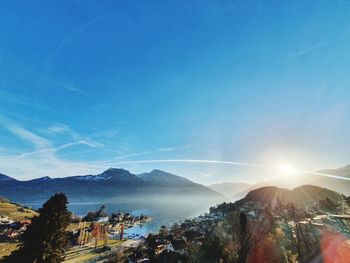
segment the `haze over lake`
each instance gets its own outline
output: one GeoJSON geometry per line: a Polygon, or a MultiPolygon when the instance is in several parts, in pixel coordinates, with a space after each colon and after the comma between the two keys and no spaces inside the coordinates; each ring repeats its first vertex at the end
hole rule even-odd
{"type": "MultiPolygon", "coordinates": [[[[142,227],[136,226],[126,231],[127,234],[139,234],[145,236],[151,232],[157,232],[162,225],[169,225],[173,223],[180,222],[185,219],[192,218],[201,214],[209,212],[209,207],[216,204],[215,202],[208,200],[205,196],[199,197],[192,196],[182,198],[178,196],[172,196],[164,197],[159,196],[157,201],[157,197],[129,199],[129,203],[123,202],[80,202],[82,203],[73,202],[68,205],[70,211],[79,216],[84,216],[90,211],[97,211],[102,205],[106,206],[105,212],[108,214],[120,212],[126,213],[130,213],[136,216],[143,214],[149,215],[154,219],[149,222],[145,223],[142,227]]],[[[28,203],[24,205],[37,209],[40,208],[42,204],[36,203],[28,203]]]]}

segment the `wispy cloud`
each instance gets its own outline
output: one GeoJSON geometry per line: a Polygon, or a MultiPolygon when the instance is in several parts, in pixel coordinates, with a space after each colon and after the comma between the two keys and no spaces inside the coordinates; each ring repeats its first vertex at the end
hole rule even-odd
{"type": "Polygon", "coordinates": [[[42,148],[51,145],[50,141],[46,140],[46,139],[35,134],[27,130],[17,126],[13,125],[10,125],[6,126],[6,128],[15,135],[24,140],[30,141],[36,148],[42,148]]]}
{"type": "Polygon", "coordinates": [[[182,149],[187,149],[191,147],[192,145],[192,143],[188,143],[190,144],[181,145],[183,146],[173,147],[162,147],[157,149],[156,151],[161,152],[170,152],[182,149]]]}
{"type": "Polygon", "coordinates": [[[70,161],[58,158],[50,153],[46,153],[41,156],[28,156],[24,158],[16,160],[11,156],[0,156],[0,162],[1,172],[19,179],[21,180],[26,179],[30,179],[43,176],[58,177],[81,174],[88,174],[101,172],[106,167],[97,163],[88,162],[70,161]]]}
{"type": "Polygon", "coordinates": [[[50,66],[55,59],[55,58],[59,53],[61,49],[67,45],[77,36],[83,32],[87,29],[92,25],[102,18],[102,17],[98,16],[79,25],[69,33],[62,38],[57,44],[55,48],[53,49],[51,53],[47,58],[46,62],[43,67],[42,71],[41,78],[42,79],[48,75],[47,72],[48,71],[50,66]]]}
{"type": "Polygon", "coordinates": [[[93,145],[92,145],[89,143],[82,140],[80,141],[72,142],[61,145],[56,147],[52,147],[43,149],[41,149],[34,151],[21,154],[14,159],[19,159],[27,157],[31,155],[39,154],[44,153],[49,153],[47,152],[53,153],[78,145],[86,145],[93,148],[97,148],[93,145]]]}
{"type": "Polygon", "coordinates": [[[191,159],[190,159],[159,159],[155,160],[137,160],[133,161],[113,162],[108,163],[111,165],[116,165],[135,164],[156,163],[194,163],[213,164],[223,164],[239,166],[260,167],[258,168],[264,167],[263,165],[251,163],[239,162],[228,161],[214,160],[191,159]]]}
{"type": "Polygon", "coordinates": [[[50,141],[27,130],[19,126],[12,121],[5,117],[1,115],[0,116],[0,124],[9,131],[13,134],[22,139],[31,142],[34,146],[34,147],[38,149],[48,147],[51,145],[50,141]]]}
{"type": "Polygon", "coordinates": [[[151,154],[159,152],[172,152],[180,149],[187,148],[191,145],[189,144],[187,145],[186,145],[178,147],[164,147],[158,148],[154,150],[144,151],[127,154],[115,157],[113,160],[128,159],[126,158],[134,157],[151,154]]]}
{"type": "MultiPolygon", "coordinates": [[[[97,148],[102,145],[79,134],[66,124],[57,123],[44,129],[37,130],[37,132],[32,131],[21,126],[14,121],[1,117],[0,124],[3,126],[15,136],[32,144],[34,149],[32,151],[23,153],[19,155],[0,154],[0,166],[3,172],[20,179],[26,179],[44,176],[59,177],[80,174],[85,174],[98,173],[110,166],[136,165],[143,164],[171,163],[222,164],[238,166],[261,167],[259,164],[214,160],[190,159],[163,159],[123,161],[118,161],[120,160],[134,157],[162,152],[171,152],[183,148],[189,147],[188,145],[177,147],[163,147],[148,151],[143,151],[131,153],[115,157],[112,161],[106,161],[98,160],[90,162],[85,160],[79,161],[68,160],[58,157],[56,153],[65,149],[79,145],[86,145],[90,147],[97,148]],[[57,146],[52,139],[63,135],[67,135],[75,140],[57,146]]],[[[202,177],[211,177],[211,174],[203,174],[202,177]]]]}
{"type": "Polygon", "coordinates": [[[39,131],[40,131],[47,134],[65,134],[67,135],[74,140],[78,142],[80,142],[93,148],[100,148],[105,146],[100,141],[93,140],[87,136],[83,136],[78,133],[72,129],[69,125],[59,123],[48,127],[44,129],[40,129],[39,131]]]}
{"type": "Polygon", "coordinates": [[[44,131],[50,133],[61,133],[68,132],[70,129],[68,125],[62,124],[56,124],[58,125],[54,125],[47,128],[42,131],[44,131]]]}
{"type": "Polygon", "coordinates": [[[168,147],[170,148],[161,148],[157,149],[157,151],[162,152],[170,152],[176,150],[176,148],[168,147]]]}
{"type": "Polygon", "coordinates": [[[115,157],[114,160],[126,159],[132,157],[140,156],[150,154],[154,152],[152,151],[142,151],[144,152],[139,152],[135,153],[127,154],[115,157]]]}
{"type": "Polygon", "coordinates": [[[300,173],[308,175],[308,174],[310,175],[314,175],[318,176],[327,177],[340,180],[350,181],[350,178],[343,176],[339,176],[322,173],[309,171],[299,171],[300,173]]]}
{"type": "Polygon", "coordinates": [[[214,175],[212,174],[204,173],[200,175],[203,177],[211,177],[214,175]]]}
{"type": "Polygon", "coordinates": [[[87,93],[81,89],[73,85],[69,84],[62,84],[61,82],[60,86],[69,91],[74,92],[81,93],[79,94],[87,95],[87,93]]]}
{"type": "Polygon", "coordinates": [[[3,151],[0,156],[0,162],[1,172],[17,177],[20,176],[20,179],[26,179],[42,176],[47,176],[60,177],[75,174],[97,172],[105,168],[104,164],[96,162],[74,161],[69,161],[56,156],[56,152],[78,145],[85,145],[93,148],[97,148],[101,146],[99,143],[85,138],[74,132],[66,125],[51,126],[46,131],[49,133],[68,133],[69,135],[80,139],[71,142],[55,146],[53,141],[32,131],[22,127],[14,121],[9,119],[2,115],[0,115],[0,125],[6,129],[16,137],[32,144],[34,151],[23,153],[19,155],[10,154],[3,151]]]}
{"type": "Polygon", "coordinates": [[[13,104],[17,106],[34,109],[39,110],[50,110],[50,108],[45,104],[41,102],[36,99],[33,99],[29,97],[20,95],[17,93],[11,92],[0,88],[0,102],[13,104]]]}
{"type": "Polygon", "coordinates": [[[288,55],[287,56],[287,61],[290,60],[291,60],[304,55],[326,44],[330,42],[330,40],[325,40],[327,41],[324,41],[312,44],[313,45],[307,45],[302,48],[301,48],[297,50],[290,51],[288,55]]]}

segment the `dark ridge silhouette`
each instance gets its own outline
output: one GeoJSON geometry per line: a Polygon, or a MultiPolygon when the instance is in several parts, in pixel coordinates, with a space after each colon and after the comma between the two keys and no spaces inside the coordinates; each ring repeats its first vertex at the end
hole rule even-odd
{"type": "Polygon", "coordinates": [[[326,199],[327,198],[332,201],[336,202],[341,199],[341,194],[335,192],[331,190],[311,185],[303,185],[292,190],[271,186],[262,187],[249,192],[244,199],[244,201],[259,202],[268,203],[273,207],[277,205],[278,200],[284,204],[290,203],[294,203],[298,205],[302,205],[315,203],[322,199],[326,199]]]}

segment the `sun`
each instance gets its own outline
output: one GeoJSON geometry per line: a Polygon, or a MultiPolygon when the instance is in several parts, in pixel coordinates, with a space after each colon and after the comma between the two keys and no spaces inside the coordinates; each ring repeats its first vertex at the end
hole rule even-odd
{"type": "Polygon", "coordinates": [[[283,175],[288,176],[294,175],[296,171],[295,170],[292,166],[287,163],[281,163],[277,168],[279,172],[283,175]]]}

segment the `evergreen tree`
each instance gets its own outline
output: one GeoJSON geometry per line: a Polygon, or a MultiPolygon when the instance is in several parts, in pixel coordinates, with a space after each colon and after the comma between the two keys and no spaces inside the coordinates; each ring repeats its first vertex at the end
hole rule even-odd
{"type": "Polygon", "coordinates": [[[220,258],[221,260],[224,256],[224,248],[218,236],[215,235],[210,237],[204,241],[201,248],[204,256],[203,261],[208,262],[220,262],[220,258]]]}
{"type": "Polygon", "coordinates": [[[241,212],[240,215],[240,220],[239,218],[240,226],[240,230],[241,236],[245,236],[245,235],[247,231],[247,218],[244,212],[241,212]]]}
{"type": "Polygon", "coordinates": [[[241,247],[239,252],[238,263],[242,263],[246,262],[246,261],[249,251],[250,244],[249,243],[250,239],[247,227],[248,222],[247,217],[244,212],[241,212],[239,220],[240,228],[240,239],[241,247]]]}
{"type": "Polygon", "coordinates": [[[4,262],[13,263],[11,262],[33,263],[31,262],[40,263],[53,263],[62,262],[64,258],[64,252],[68,242],[66,229],[69,224],[71,214],[70,213],[67,208],[68,201],[64,193],[58,193],[51,197],[39,210],[39,216],[35,216],[23,235],[23,241],[18,250],[14,251],[11,255],[5,258],[4,262]]]}

